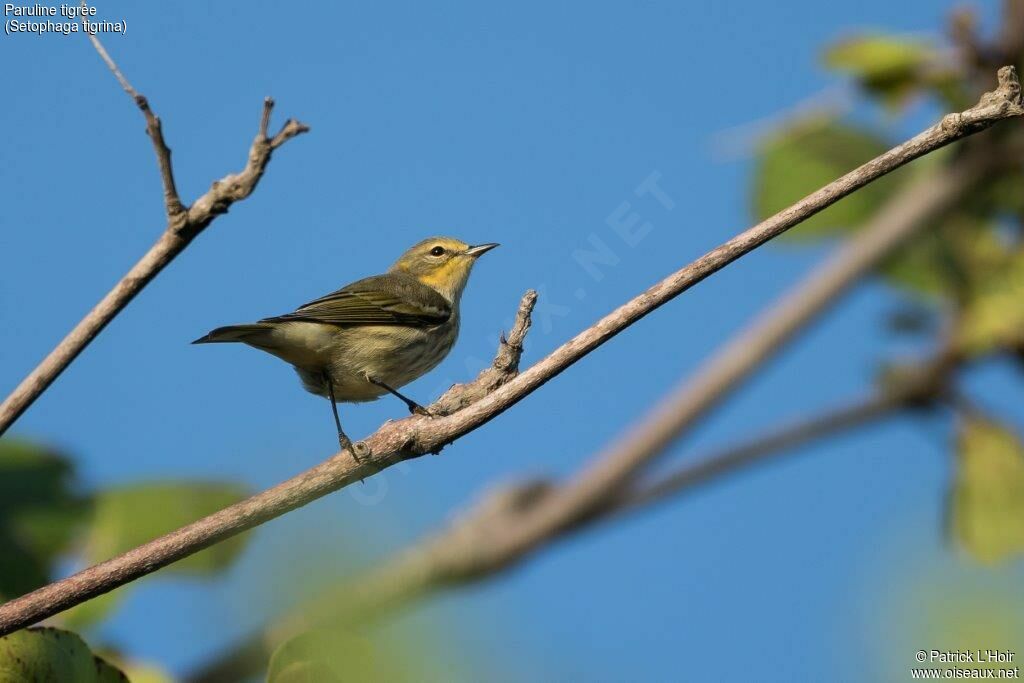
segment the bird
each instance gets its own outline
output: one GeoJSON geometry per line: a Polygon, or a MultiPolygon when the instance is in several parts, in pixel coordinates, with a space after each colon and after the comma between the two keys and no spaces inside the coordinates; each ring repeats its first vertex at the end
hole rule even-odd
{"type": "Polygon", "coordinates": [[[295,311],[250,323],[218,327],[191,343],[242,343],[278,357],[294,367],[305,390],[329,400],[340,447],[357,457],[353,444],[343,429],[336,404],[372,401],[390,393],[402,401],[413,414],[430,415],[425,408],[400,392],[400,388],[432,370],[445,358],[455,344],[459,332],[461,296],[477,258],[498,246],[497,242],[471,245],[455,238],[439,236],[425,239],[406,250],[384,274],[365,277],[299,307],[295,311]]]}

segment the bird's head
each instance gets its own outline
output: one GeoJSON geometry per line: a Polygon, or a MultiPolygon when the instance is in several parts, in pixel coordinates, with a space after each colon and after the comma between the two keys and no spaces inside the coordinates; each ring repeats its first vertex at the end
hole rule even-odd
{"type": "Polygon", "coordinates": [[[404,272],[416,277],[420,282],[438,291],[450,301],[454,302],[458,300],[464,288],[476,259],[483,254],[499,245],[495,243],[489,243],[471,246],[459,240],[448,237],[432,237],[418,243],[406,251],[390,268],[390,272],[404,272]]]}

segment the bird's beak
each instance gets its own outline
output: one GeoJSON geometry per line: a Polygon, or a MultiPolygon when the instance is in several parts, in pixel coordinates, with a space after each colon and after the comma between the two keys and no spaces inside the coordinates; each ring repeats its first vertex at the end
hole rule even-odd
{"type": "Polygon", "coordinates": [[[470,246],[464,253],[464,254],[475,258],[501,245],[497,243],[486,243],[481,245],[470,246]]]}

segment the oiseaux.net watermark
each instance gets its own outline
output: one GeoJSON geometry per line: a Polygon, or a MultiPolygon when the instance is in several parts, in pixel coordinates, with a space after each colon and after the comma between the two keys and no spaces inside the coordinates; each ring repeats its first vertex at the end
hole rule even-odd
{"type": "Polygon", "coordinates": [[[1020,667],[1016,664],[1017,656],[1014,651],[997,649],[967,649],[957,650],[921,649],[914,654],[915,663],[930,665],[926,667],[912,667],[910,671],[912,680],[960,680],[965,679],[988,680],[1004,680],[1021,679],[1020,667]]]}

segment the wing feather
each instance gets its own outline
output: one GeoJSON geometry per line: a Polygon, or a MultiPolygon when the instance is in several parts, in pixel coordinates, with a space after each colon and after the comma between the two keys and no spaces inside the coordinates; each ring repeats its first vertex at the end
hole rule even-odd
{"type": "Polygon", "coordinates": [[[436,291],[408,275],[396,273],[365,278],[315,300],[305,304],[292,313],[264,319],[259,322],[310,321],[342,326],[375,325],[395,325],[419,327],[429,327],[446,322],[451,316],[451,307],[448,301],[436,291]]]}

